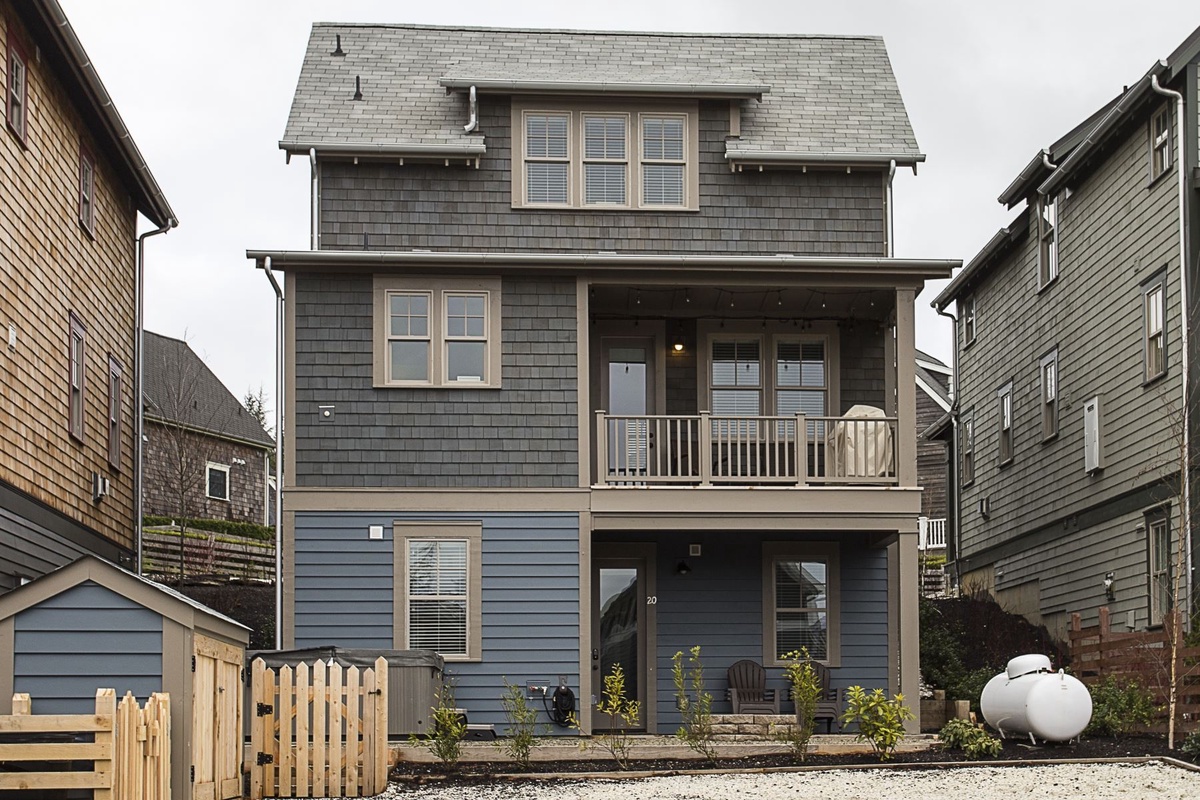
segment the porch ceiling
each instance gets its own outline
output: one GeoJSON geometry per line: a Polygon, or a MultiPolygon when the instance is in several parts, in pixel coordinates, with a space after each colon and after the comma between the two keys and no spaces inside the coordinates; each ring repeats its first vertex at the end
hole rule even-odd
{"type": "Polygon", "coordinates": [[[589,311],[596,319],[613,318],[751,319],[772,321],[866,319],[882,322],[890,317],[895,307],[895,292],[880,289],[745,286],[732,282],[726,286],[667,286],[650,284],[594,285],[590,290],[589,311]]]}

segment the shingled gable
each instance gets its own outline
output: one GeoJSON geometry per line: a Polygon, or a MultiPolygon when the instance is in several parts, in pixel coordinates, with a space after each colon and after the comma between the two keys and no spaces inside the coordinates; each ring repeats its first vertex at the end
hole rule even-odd
{"type": "Polygon", "coordinates": [[[671,34],[316,23],[313,28],[281,148],[290,153],[317,152],[399,156],[479,156],[487,148],[483,133],[463,131],[469,115],[467,92],[472,85],[481,93],[732,98],[740,103],[740,135],[728,139],[726,157],[731,162],[761,163],[916,164],[922,160],[882,39],[874,37],[731,34],[671,34]],[[363,99],[354,100],[357,83],[363,99]]]}
{"type": "Polygon", "coordinates": [[[274,447],[274,440],[250,414],[191,348],[186,342],[145,331],[145,374],[144,393],[147,419],[181,424],[202,432],[266,448],[274,447]]]}

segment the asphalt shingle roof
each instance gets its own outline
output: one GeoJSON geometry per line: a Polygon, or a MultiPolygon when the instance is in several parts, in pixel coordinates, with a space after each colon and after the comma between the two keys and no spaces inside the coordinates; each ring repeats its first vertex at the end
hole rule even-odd
{"type": "Polygon", "coordinates": [[[146,331],[144,341],[144,395],[147,415],[215,434],[269,447],[274,446],[274,440],[215,375],[186,342],[146,331]]]}
{"type": "Polygon", "coordinates": [[[898,155],[921,158],[882,38],[788,35],[627,33],[319,23],[314,24],[284,136],[284,143],[351,143],[369,145],[459,146],[480,140],[480,133],[464,134],[468,102],[461,92],[447,93],[439,78],[485,78],[518,81],[577,80],[708,86],[749,85],[769,87],[760,101],[743,100],[741,139],[730,141],[730,153],[898,155]],[[353,101],[356,77],[360,78],[363,101],[353,101]],[[339,34],[344,55],[332,55],[339,34]]]}

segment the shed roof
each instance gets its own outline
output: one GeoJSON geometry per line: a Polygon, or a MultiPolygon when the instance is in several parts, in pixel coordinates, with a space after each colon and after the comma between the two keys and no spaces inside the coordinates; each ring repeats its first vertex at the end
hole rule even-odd
{"type": "Polygon", "coordinates": [[[300,153],[320,144],[356,144],[364,149],[405,146],[454,152],[466,143],[481,143],[482,133],[465,134],[469,103],[460,90],[476,84],[480,92],[686,96],[760,97],[742,102],[741,137],[729,140],[728,158],[854,156],[861,160],[894,158],[909,165],[922,159],[881,37],[835,36],[651,33],[318,23],[313,26],[281,148],[300,153]],[[362,101],[353,100],[356,79],[360,79],[362,101]],[[343,55],[334,54],[338,35],[343,55]]]}
{"type": "Polygon", "coordinates": [[[190,629],[197,629],[215,634],[244,645],[249,642],[250,629],[238,622],[172,589],[152,581],[95,556],[85,555],[73,562],[38,578],[0,597],[0,620],[9,618],[73,587],[89,581],[100,585],[190,629]]]}

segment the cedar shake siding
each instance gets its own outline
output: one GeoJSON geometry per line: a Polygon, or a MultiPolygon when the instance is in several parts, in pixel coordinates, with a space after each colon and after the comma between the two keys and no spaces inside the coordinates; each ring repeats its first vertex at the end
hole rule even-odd
{"type": "Polygon", "coordinates": [[[165,430],[162,424],[147,419],[145,430],[147,441],[145,450],[143,512],[147,515],[211,519],[266,524],[267,477],[269,470],[269,451],[243,443],[195,433],[182,432],[179,439],[189,453],[185,468],[181,470],[179,459],[172,459],[176,432],[165,430]],[[229,468],[229,500],[208,498],[206,492],[206,465],[209,461],[229,468]],[[187,489],[181,499],[178,487],[180,474],[186,476],[187,489]]]}
{"type": "MultiPolygon", "coordinates": [[[[948,476],[947,449],[944,441],[929,441],[918,438],[917,445],[917,469],[919,482],[923,489],[921,515],[931,518],[945,518],[949,517],[946,491],[948,476]]],[[[916,392],[917,429],[918,433],[927,429],[946,413],[919,385],[916,392]]]]}

